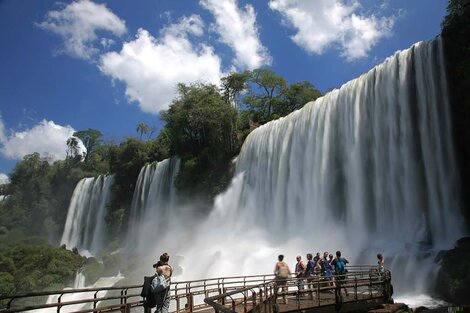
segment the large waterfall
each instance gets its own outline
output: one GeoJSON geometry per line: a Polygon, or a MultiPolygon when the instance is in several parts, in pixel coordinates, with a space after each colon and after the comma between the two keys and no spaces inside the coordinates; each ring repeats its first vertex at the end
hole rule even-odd
{"type": "Polygon", "coordinates": [[[157,242],[156,238],[166,231],[170,216],[175,216],[174,212],[177,203],[176,190],[174,184],[175,177],[179,170],[180,161],[177,157],[170,159],[166,159],[160,162],[155,162],[144,166],[139,174],[132,201],[129,220],[127,240],[128,242],[127,250],[134,252],[147,243],[147,239],[150,239],[153,243],[157,242]]]}
{"type": "MultiPolygon", "coordinates": [[[[452,141],[442,42],[439,38],[432,41],[418,43],[409,49],[397,53],[370,71],[287,116],[259,127],[248,136],[236,161],[236,172],[229,188],[216,198],[211,214],[204,219],[187,207],[179,207],[175,201],[174,180],[179,167],[179,159],[170,159],[145,166],[139,175],[128,220],[128,234],[124,251],[139,258],[145,265],[140,270],[151,273],[151,265],[162,252],[170,252],[172,264],[185,269],[178,280],[234,275],[271,273],[278,254],[284,254],[288,263],[294,267],[295,255],[338,250],[353,264],[376,264],[375,255],[380,251],[385,257],[386,267],[391,269],[395,291],[400,294],[411,292],[428,293],[439,266],[437,257],[440,250],[450,248],[465,231],[459,209],[459,182],[452,141]],[[137,255],[143,251],[149,256],[148,261],[137,255]]],[[[67,245],[95,251],[86,243],[99,227],[85,230],[88,213],[84,202],[98,201],[104,208],[110,178],[84,179],[77,186],[70,208],[63,240],[67,245]]]]}
{"type": "Polygon", "coordinates": [[[113,181],[113,176],[100,176],[96,178],[85,178],[79,181],[73,193],[69,207],[65,226],[61,241],[61,244],[65,244],[68,249],[76,247],[81,254],[87,256],[96,256],[101,250],[105,241],[106,227],[105,217],[106,215],[106,209],[110,196],[110,191],[113,181]]]}
{"type": "MultiPolygon", "coordinates": [[[[397,53],[367,73],[320,98],[288,116],[259,127],[248,136],[236,161],[236,173],[229,190],[217,197],[212,215],[193,234],[190,243],[174,242],[173,252],[187,256],[184,266],[191,269],[188,277],[271,272],[278,254],[285,254],[292,267],[295,263],[295,255],[300,254],[341,250],[352,264],[375,264],[377,252],[385,254],[387,267],[392,269],[393,280],[396,292],[426,292],[432,285],[435,274],[439,267],[434,261],[440,249],[450,248],[464,231],[458,205],[459,183],[452,144],[448,97],[441,39],[418,43],[409,49],[397,53]]],[[[186,231],[184,225],[174,233],[186,231]]]]}

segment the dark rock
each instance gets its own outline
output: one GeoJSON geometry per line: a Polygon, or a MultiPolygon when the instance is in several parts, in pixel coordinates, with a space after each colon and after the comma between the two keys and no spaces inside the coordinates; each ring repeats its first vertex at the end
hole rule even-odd
{"type": "Polygon", "coordinates": [[[470,250],[470,237],[463,237],[457,241],[457,247],[459,248],[466,249],[470,250]]]}
{"type": "Polygon", "coordinates": [[[416,307],[418,308],[414,309],[414,313],[420,313],[428,310],[428,308],[423,306],[419,306],[421,307],[416,307]]]}
{"type": "Polygon", "coordinates": [[[461,305],[469,305],[470,303],[470,282],[470,247],[469,243],[470,237],[460,239],[457,243],[457,247],[447,251],[443,254],[442,259],[441,268],[438,274],[436,289],[436,294],[444,300],[451,303],[461,305]]]}

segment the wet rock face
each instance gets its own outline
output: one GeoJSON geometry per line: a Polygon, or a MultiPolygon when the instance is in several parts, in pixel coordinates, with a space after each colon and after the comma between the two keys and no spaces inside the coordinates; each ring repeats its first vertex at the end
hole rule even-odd
{"type": "Polygon", "coordinates": [[[436,291],[444,300],[454,304],[465,305],[470,305],[470,299],[470,237],[465,237],[458,240],[455,248],[444,252],[442,256],[442,264],[437,281],[436,291]]]}

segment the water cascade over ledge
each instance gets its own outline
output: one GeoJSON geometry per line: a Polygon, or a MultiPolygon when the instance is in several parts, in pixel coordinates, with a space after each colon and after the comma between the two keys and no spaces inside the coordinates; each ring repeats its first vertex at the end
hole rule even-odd
{"type": "MultiPolygon", "coordinates": [[[[171,158],[145,165],[140,172],[134,192],[131,206],[127,239],[128,243],[127,250],[130,251],[135,250],[147,244],[146,239],[151,238],[155,238],[165,231],[169,216],[173,215],[177,202],[176,189],[174,185],[175,178],[179,170],[180,164],[180,159],[176,158],[171,158]]],[[[154,243],[155,239],[151,239],[154,243]]]]}
{"type": "Polygon", "coordinates": [[[458,205],[459,182],[452,143],[448,98],[441,38],[431,41],[417,43],[409,49],[397,53],[370,71],[287,116],[259,127],[248,136],[237,159],[235,177],[227,191],[217,197],[210,219],[200,225],[190,243],[179,247],[178,252],[188,257],[186,266],[201,277],[271,272],[278,254],[284,254],[293,269],[296,254],[301,254],[305,260],[305,252],[341,251],[353,264],[375,264],[377,252],[385,254],[387,268],[391,268],[396,292],[426,293],[433,284],[433,279],[439,267],[435,260],[440,250],[450,248],[464,232],[458,205]]]}
{"type": "Polygon", "coordinates": [[[105,241],[106,227],[105,217],[106,215],[106,207],[110,198],[110,189],[113,183],[114,176],[100,176],[96,178],[85,178],[79,181],[73,193],[69,207],[65,226],[61,241],[61,244],[65,244],[67,248],[71,249],[76,247],[81,254],[87,256],[96,256],[102,249],[105,241]]]}

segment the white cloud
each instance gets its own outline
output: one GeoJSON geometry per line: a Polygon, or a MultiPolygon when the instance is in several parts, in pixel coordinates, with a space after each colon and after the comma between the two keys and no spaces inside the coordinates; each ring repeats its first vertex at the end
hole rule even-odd
{"type": "Polygon", "coordinates": [[[340,47],[342,56],[351,61],[360,58],[365,57],[373,46],[382,38],[390,36],[395,20],[395,16],[387,17],[378,17],[373,14],[368,16],[357,13],[361,8],[359,1],[353,1],[345,2],[338,0],[297,1],[289,0],[270,0],[269,5],[271,9],[280,12],[286,22],[295,28],[297,32],[291,39],[298,45],[304,49],[309,53],[322,54],[329,47],[336,45],[340,47]]]}
{"type": "Polygon", "coordinates": [[[26,155],[36,152],[40,153],[43,157],[47,157],[52,161],[66,158],[65,157],[67,148],[66,141],[76,131],[70,126],[63,126],[56,124],[52,121],[44,120],[30,129],[20,132],[15,132],[10,136],[5,136],[1,141],[0,153],[5,157],[11,159],[21,159],[26,155]]]}
{"type": "Polygon", "coordinates": [[[0,173],[0,185],[4,184],[8,184],[10,183],[10,179],[9,179],[8,175],[4,174],[5,173],[0,173]]]}
{"type": "Polygon", "coordinates": [[[125,22],[118,17],[103,4],[97,4],[88,0],[79,0],[68,5],[59,11],[51,11],[47,13],[45,21],[36,25],[42,28],[48,30],[61,36],[64,41],[64,50],[63,52],[71,56],[87,60],[90,59],[100,51],[94,44],[97,41],[108,44],[113,43],[106,38],[98,38],[96,31],[99,30],[109,31],[115,35],[121,35],[127,32],[125,22]]]}
{"type": "Polygon", "coordinates": [[[221,60],[214,52],[212,48],[204,44],[193,45],[189,39],[188,35],[201,36],[204,31],[204,24],[200,17],[196,15],[181,18],[178,23],[173,24],[161,30],[160,37],[156,38],[143,29],[139,29],[135,39],[124,44],[120,52],[110,52],[103,55],[99,65],[100,70],[105,74],[126,84],[126,95],[130,101],[134,101],[138,103],[141,109],[145,112],[157,114],[162,110],[167,109],[176,94],[176,83],[188,83],[199,81],[218,83],[221,76],[221,60]]]}
{"type": "Polygon", "coordinates": [[[3,121],[1,113],[0,116],[0,143],[4,141],[6,138],[4,122],[3,121]]]}
{"type": "Polygon", "coordinates": [[[252,5],[247,4],[243,10],[237,7],[237,0],[201,0],[200,5],[210,11],[214,16],[216,21],[215,25],[215,29],[220,36],[220,40],[232,48],[235,53],[235,65],[240,68],[245,69],[252,69],[271,64],[271,58],[266,47],[263,46],[259,38],[256,22],[256,13],[252,5]]]}

